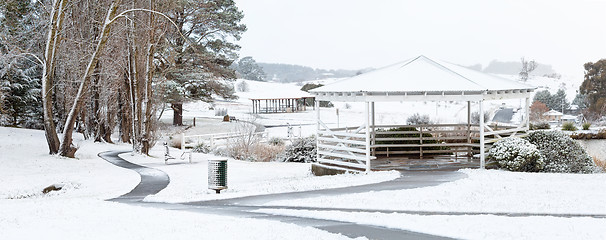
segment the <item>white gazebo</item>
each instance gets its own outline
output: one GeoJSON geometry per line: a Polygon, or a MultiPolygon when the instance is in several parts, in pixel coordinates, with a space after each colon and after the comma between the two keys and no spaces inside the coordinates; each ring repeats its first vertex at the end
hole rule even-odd
{"type": "Polygon", "coordinates": [[[530,95],[536,88],[525,84],[484,73],[446,62],[430,59],[424,56],[420,56],[413,59],[398,63],[370,72],[327,85],[310,91],[316,98],[318,163],[326,166],[371,171],[371,162],[379,156],[389,157],[399,153],[405,154],[412,153],[418,154],[422,160],[424,154],[446,153],[451,154],[466,153],[468,157],[479,156],[481,169],[485,166],[485,145],[502,137],[529,130],[529,113],[530,95]],[[467,124],[398,125],[375,125],[375,102],[401,102],[403,101],[452,101],[467,102],[467,124]],[[498,130],[486,125],[481,117],[478,124],[471,124],[471,102],[478,102],[480,115],[484,117],[484,100],[525,99],[524,119],[519,125],[498,130]],[[354,128],[330,128],[321,120],[318,101],[364,102],[366,116],[363,124],[354,128]],[[389,135],[394,140],[412,140],[408,138],[399,137],[393,138],[394,133],[405,134],[415,132],[417,137],[414,142],[387,142],[389,135]],[[414,127],[415,131],[386,132],[376,130],[388,127],[405,127],[414,127]]]}

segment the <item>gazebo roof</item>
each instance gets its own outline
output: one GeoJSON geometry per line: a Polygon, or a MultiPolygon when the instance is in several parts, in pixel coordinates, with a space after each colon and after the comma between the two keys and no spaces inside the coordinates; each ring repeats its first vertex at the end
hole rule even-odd
{"type": "Polygon", "coordinates": [[[317,96],[319,100],[350,101],[368,101],[437,100],[484,100],[525,97],[530,92],[534,91],[535,87],[493,75],[484,73],[446,62],[431,59],[424,56],[420,56],[413,59],[398,63],[373,71],[327,85],[310,91],[317,96]]]}

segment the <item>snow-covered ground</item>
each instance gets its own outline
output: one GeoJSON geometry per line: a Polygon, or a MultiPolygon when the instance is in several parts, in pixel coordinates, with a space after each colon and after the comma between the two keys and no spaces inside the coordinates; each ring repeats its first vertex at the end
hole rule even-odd
{"type": "MultiPolygon", "coordinates": [[[[140,207],[103,201],[127,193],[138,184],[140,178],[135,172],[117,167],[99,158],[97,153],[109,150],[130,150],[129,145],[95,143],[82,140],[77,133],[75,143],[80,146],[75,159],[64,158],[49,155],[43,131],[0,127],[0,207],[0,239],[196,239],[200,238],[251,239],[342,239],[346,237],[307,227],[265,220],[247,219],[140,207]],[[63,186],[61,190],[43,194],[42,190],[50,185],[63,186]]],[[[183,160],[173,160],[165,166],[163,158],[124,155],[134,162],[163,170],[169,174],[171,181],[167,189],[148,199],[171,202],[243,196],[247,195],[306,190],[362,184],[390,180],[400,175],[396,172],[385,172],[361,176],[347,175],[328,177],[316,177],[309,174],[309,164],[279,163],[254,163],[229,160],[229,189],[218,195],[208,193],[206,176],[207,172],[205,159],[217,157],[210,155],[195,155],[193,165],[183,160]]],[[[151,153],[163,157],[162,148],[153,148],[151,153]]],[[[173,149],[174,154],[179,150],[173,149]]]]}
{"type": "Polygon", "coordinates": [[[317,207],[353,208],[388,210],[430,211],[447,212],[529,213],[574,214],[606,214],[606,174],[567,174],[545,173],[525,173],[496,170],[480,170],[464,169],[460,171],[468,175],[466,178],[432,187],[389,191],[382,191],[335,196],[331,196],[282,201],[275,201],[264,204],[268,206],[294,206],[317,207]]]}
{"type": "Polygon", "coordinates": [[[228,161],[228,189],[221,191],[221,194],[217,194],[212,190],[208,190],[207,173],[209,159],[227,159],[208,154],[194,153],[191,164],[184,160],[169,160],[168,164],[164,164],[163,153],[156,149],[150,154],[163,157],[146,157],[138,155],[132,156],[128,153],[119,155],[125,159],[134,163],[158,169],[167,173],[170,177],[171,182],[167,188],[155,195],[147,197],[145,201],[160,202],[185,202],[229,198],[267,194],[334,188],[373,183],[392,180],[400,176],[399,172],[394,171],[384,172],[375,172],[368,174],[346,174],[334,176],[313,176],[310,172],[310,163],[257,162],[249,162],[230,159],[228,161]]]}
{"type": "Polygon", "coordinates": [[[382,191],[281,201],[267,202],[266,206],[276,208],[257,210],[264,213],[344,221],[416,231],[432,234],[465,239],[606,239],[606,232],[603,227],[606,223],[606,218],[538,216],[518,217],[497,216],[488,214],[472,215],[439,215],[440,212],[499,213],[592,214],[606,214],[606,174],[560,174],[538,173],[520,173],[492,170],[474,170],[466,169],[461,171],[470,177],[432,187],[392,191],[382,191]],[[370,212],[347,212],[280,209],[285,206],[332,208],[370,209],[370,212]],[[402,211],[421,211],[438,212],[438,215],[425,216],[400,213],[378,213],[371,210],[402,211]]]}
{"type": "Polygon", "coordinates": [[[148,240],[187,239],[350,239],[341,235],[333,234],[309,227],[305,227],[273,221],[230,217],[216,215],[166,210],[94,200],[80,199],[67,199],[60,197],[40,197],[42,198],[19,200],[0,200],[0,231],[2,239],[144,239],[148,240]]]}
{"type": "Polygon", "coordinates": [[[521,239],[541,239],[550,240],[559,239],[563,240],[574,239],[606,239],[606,232],[604,228],[606,220],[602,218],[598,219],[585,217],[575,218],[551,217],[539,217],[535,216],[525,217],[509,217],[490,215],[468,215],[452,216],[438,215],[428,216],[394,213],[378,213],[300,210],[280,209],[263,209],[256,212],[282,215],[351,222],[362,224],[414,231],[435,235],[461,239],[510,239],[514,240],[521,239]]]}

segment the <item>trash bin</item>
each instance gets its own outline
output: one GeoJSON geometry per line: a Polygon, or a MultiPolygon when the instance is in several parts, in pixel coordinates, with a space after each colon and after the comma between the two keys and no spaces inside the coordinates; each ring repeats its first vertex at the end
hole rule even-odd
{"type": "Polygon", "coordinates": [[[227,189],[227,159],[222,159],[220,160],[208,160],[208,188],[215,190],[218,195],[222,189],[227,189]]]}

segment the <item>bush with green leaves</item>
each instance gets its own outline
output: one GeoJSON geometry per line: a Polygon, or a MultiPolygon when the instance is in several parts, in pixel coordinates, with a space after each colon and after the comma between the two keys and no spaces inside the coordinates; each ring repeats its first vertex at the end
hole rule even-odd
{"type": "Polygon", "coordinates": [[[582,124],[582,129],[585,130],[589,130],[589,129],[591,125],[591,123],[587,122],[586,122],[582,124]]]}
{"type": "Polygon", "coordinates": [[[495,161],[498,167],[512,171],[525,172],[539,172],[544,168],[545,164],[538,149],[528,141],[524,139],[516,137],[509,137],[498,141],[491,147],[488,153],[488,159],[495,161]]]}
{"type": "Polygon", "coordinates": [[[287,146],[284,153],[282,158],[284,162],[305,162],[303,163],[315,162],[317,161],[317,157],[316,138],[313,136],[309,137],[303,138],[298,138],[293,141],[291,145],[287,146]]]}
{"type": "Polygon", "coordinates": [[[576,126],[575,126],[573,122],[564,122],[562,125],[562,130],[565,131],[574,131],[578,130],[576,126]]]}
{"type": "Polygon", "coordinates": [[[563,132],[555,131],[536,131],[528,134],[527,139],[529,142],[536,146],[541,153],[545,166],[542,171],[546,172],[573,173],[592,173],[598,171],[593,160],[579,143],[563,132]]]}

